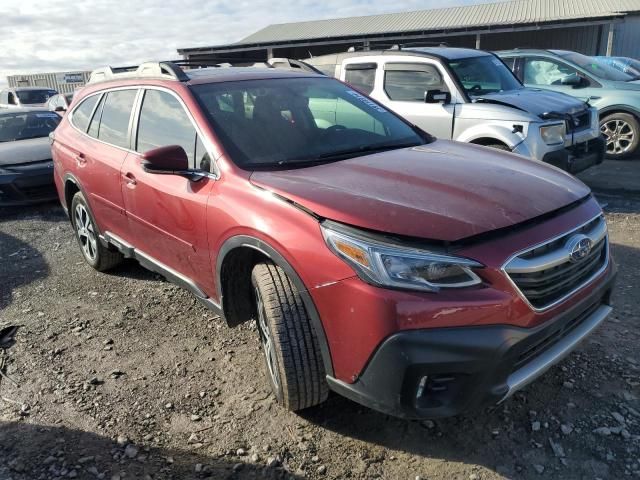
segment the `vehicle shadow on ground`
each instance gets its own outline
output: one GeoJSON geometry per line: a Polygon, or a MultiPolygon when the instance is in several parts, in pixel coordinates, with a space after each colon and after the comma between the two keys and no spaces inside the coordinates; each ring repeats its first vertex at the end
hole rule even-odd
{"type": "Polygon", "coordinates": [[[243,461],[218,457],[201,453],[124,443],[121,445],[109,438],[92,433],[61,427],[36,425],[19,422],[0,422],[0,478],[11,478],[15,480],[62,477],[82,479],[111,478],[141,479],[145,478],[162,479],[250,479],[288,479],[295,480],[302,477],[292,475],[280,467],[267,467],[262,464],[248,463],[248,457],[243,461]]]}
{"type": "Polygon", "coordinates": [[[38,220],[57,222],[58,221],[67,219],[67,216],[59,203],[53,201],[34,205],[17,207],[0,207],[0,222],[7,221],[18,220],[37,217],[38,220]]]}
{"type": "Polygon", "coordinates": [[[13,292],[17,288],[48,276],[49,272],[49,267],[41,252],[19,239],[6,233],[0,232],[0,311],[8,306],[13,300],[13,292]]]}

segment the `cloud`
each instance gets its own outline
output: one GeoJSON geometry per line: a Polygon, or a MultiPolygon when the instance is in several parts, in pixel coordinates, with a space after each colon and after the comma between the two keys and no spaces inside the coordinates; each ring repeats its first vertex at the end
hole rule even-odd
{"type": "Polygon", "coordinates": [[[0,85],[5,82],[7,74],[37,73],[85,69],[89,70],[104,65],[124,66],[137,64],[143,61],[178,58],[177,48],[224,44],[235,42],[270,24],[319,19],[425,9],[479,3],[483,0],[399,0],[395,2],[364,0],[336,0],[291,2],[286,0],[241,0],[234,2],[187,0],[176,2],[156,0],[138,0],[134,2],[124,2],[113,0],[88,0],[81,2],[70,2],[66,0],[2,0],[3,12],[0,28],[0,85]]]}

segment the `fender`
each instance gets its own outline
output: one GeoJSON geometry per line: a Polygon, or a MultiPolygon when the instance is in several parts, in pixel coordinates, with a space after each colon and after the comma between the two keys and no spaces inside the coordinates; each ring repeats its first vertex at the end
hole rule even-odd
{"type": "Polygon", "coordinates": [[[293,268],[281,254],[272,247],[262,240],[254,237],[243,235],[239,235],[230,238],[225,241],[220,250],[217,257],[215,274],[218,293],[218,298],[223,310],[224,300],[221,287],[221,268],[226,255],[234,249],[240,247],[248,247],[256,250],[260,252],[271,260],[277,265],[282,268],[292,281],[299,293],[312,323],[319,345],[325,371],[327,375],[333,377],[334,374],[330,352],[324,328],[312,298],[308,290],[299,276],[293,268]]]}
{"type": "Polygon", "coordinates": [[[598,113],[600,117],[607,114],[611,112],[619,112],[628,113],[633,115],[640,120],[640,111],[628,105],[624,104],[618,104],[614,105],[610,105],[598,110],[598,113]]]}
{"type": "MultiPolygon", "coordinates": [[[[512,150],[525,140],[519,135],[513,132],[513,127],[509,127],[501,125],[491,124],[483,124],[465,130],[454,140],[469,143],[473,143],[475,140],[485,138],[491,138],[505,144],[512,150]]],[[[520,123],[518,122],[510,122],[513,123],[520,123]]]]}

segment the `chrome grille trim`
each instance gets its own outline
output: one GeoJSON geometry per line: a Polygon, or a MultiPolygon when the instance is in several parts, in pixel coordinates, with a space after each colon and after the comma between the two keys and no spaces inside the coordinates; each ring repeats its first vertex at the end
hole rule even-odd
{"type": "Polygon", "coordinates": [[[610,262],[609,253],[609,247],[606,222],[603,214],[599,214],[581,225],[567,232],[525,249],[514,254],[504,263],[501,269],[521,298],[536,312],[543,312],[561,303],[589,284],[606,270],[610,262]],[[570,262],[569,252],[564,248],[564,242],[576,233],[580,233],[591,239],[594,252],[597,248],[602,256],[601,246],[604,241],[605,257],[600,268],[569,291],[549,303],[542,306],[535,306],[526,295],[511,276],[511,274],[533,274],[565,264],[576,265],[570,262]],[[558,247],[536,256],[535,251],[555,243],[558,247]]]}

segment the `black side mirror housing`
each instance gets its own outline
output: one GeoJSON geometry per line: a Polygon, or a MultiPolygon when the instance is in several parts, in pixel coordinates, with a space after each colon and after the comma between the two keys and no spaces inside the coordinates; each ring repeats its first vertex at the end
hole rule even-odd
{"type": "Polygon", "coordinates": [[[62,106],[59,106],[55,107],[54,111],[57,112],[65,112],[66,110],[66,108],[62,106]]]}
{"type": "Polygon", "coordinates": [[[434,104],[440,103],[443,104],[449,104],[451,101],[451,96],[450,92],[446,91],[442,91],[437,89],[431,90],[426,91],[424,99],[425,103],[434,104]]]}
{"type": "Polygon", "coordinates": [[[142,155],[142,164],[145,171],[149,173],[160,174],[164,174],[183,175],[189,173],[189,164],[187,155],[185,151],[181,146],[175,145],[171,145],[149,150],[142,155]]]}

